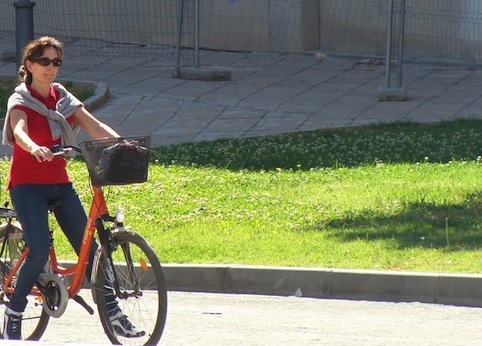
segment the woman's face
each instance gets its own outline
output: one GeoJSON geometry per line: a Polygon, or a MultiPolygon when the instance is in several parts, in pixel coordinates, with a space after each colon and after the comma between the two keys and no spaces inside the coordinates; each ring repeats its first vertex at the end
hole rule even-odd
{"type": "Polygon", "coordinates": [[[26,62],[26,67],[32,74],[32,84],[37,82],[49,84],[55,81],[59,68],[60,64],[58,62],[59,56],[56,49],[52,47],[45,48],[43,53],[40,57],[36,58],[33,62],[28,60],[26,62]],[[47,60],[48,66],[44,66],[47,60]],[[50,61],[49,63],[48,58],[50,61]]]}

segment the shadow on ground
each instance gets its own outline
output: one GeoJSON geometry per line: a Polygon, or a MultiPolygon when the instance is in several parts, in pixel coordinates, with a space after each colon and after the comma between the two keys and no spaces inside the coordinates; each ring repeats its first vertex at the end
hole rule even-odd
{"type": "Polygon", "coordinates": [[[401,213],[390,215],[377,214],[369,211],[358,214],[346,213],[343,217],[324,222],[315,223],[313,227],[306,228],[304,231],[324,232],[329,236],[344,242],[348,242],[360,240],[374,240],[391,241],[396,248],[411,248],[415,247],[445,249],[455,250],[460,249],[468,250],[472,249],[478,250],[482,241],[481,223],[480,212],[482,196],[482,192],[477,195],[467,196],[465,204],[436,205],[422,202],[405,205],[401,213]]]}

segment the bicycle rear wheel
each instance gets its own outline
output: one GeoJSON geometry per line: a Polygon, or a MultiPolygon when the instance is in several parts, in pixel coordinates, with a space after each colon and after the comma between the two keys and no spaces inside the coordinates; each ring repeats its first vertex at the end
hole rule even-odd
{"type": "MultiPolygon", "coordinates": [[[[5,224],[0,226],[0,250],[5,240],[8,227],[11,227],[8,233],[9,235],[0,257],[0,276],[2,281],[2,285],[0,295],[0,322],[3,330],[3,318],[6,306],[9,300],[10,296],[3,291],[3,281],[7,278],[19,257],[22,251],[25,247],[25,243],[23,237],[23,233],[19,224],[5,224]]],[[[24,340],[38,341],[44,333],[47,327],[50,317],[43,309],[42,303],[38,297],[28,296],[28,305],[23,313],[22,326],[22,336],[24,340]]]]}
{"type": "Polygon", "coordinates": [[[160,262],[152,249],[142,237],[135,233],[123,231],[112,234],[112,252],[113,268],[119,284],[120,291],[123,296],[115,298],[113,289],[110,284],[113,273],[104,252],[99,248],[93,275],[92,289],[104,330],[110,340],[113,344],[130,345],[157,345],[162,335],[166,321],[167,307],[167,292],[160,262]],[[113,312],[118,307],[141,335],[128,337],[121,335],[112,324],[111,319],[113,312]]]}

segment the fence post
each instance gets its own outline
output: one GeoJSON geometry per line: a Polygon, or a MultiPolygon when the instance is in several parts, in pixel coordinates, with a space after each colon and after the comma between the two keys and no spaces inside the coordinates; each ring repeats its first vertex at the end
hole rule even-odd
{"type": "Polygon", "coordinates": [[[22,58],[23,50],[27,43],[33,40],[34,25],[33,20],[33,8],[36,3],[29,0],[19,0],[13,4],[15,8],[16,16],[16,57],[17,69],[20,67],[22,58]]]}
{"type": "Polygon", "coordinates": [[[176,55],[176,60],[175,65],[172,76],[174,78],[179,78],[180,76],[180,61],[182,41],[183,29],[184,6],[184,0],[179,0],[178,3],[178,9],[177,28],[177,32],[176,55]]]}
{"type": "Polygon", "coordinates": [[[379,99],[383,101],[402,101],[407,99],[407,90],[402,86],[403,68],[404,38],[405,28],[406,0],[389,0],[388,13],[387,35],[386,44],[386,75],[385,84],[379,88],[379,99]],[[399,12],[395,11],[395,1],[398,1],[399,5],[399,12]],[[396,68],[395,83],[393,83],[394,68],[396,68]],[[395,47],[397,51],[396,58],[394,52],[395,47]],[[398,30],[394,29],[397,24],[398,26],[398,30]]]}
{"type": "Polygon", "coordinates": [[[199,56],[200,34],[200,0],[194,0],[195,1],[194,20],[194,64],[195,68],[199,68],[200,67],[199,56]]]}
{"type": "Polygon", "coordinates": [[[200,4],[201,0],[190,0],[194,7],[193,22],[194,29],[193,38],[193,50],[194,56],[193,63],[193,67],[181,67],[181,56],[183,32],[185,5],[184,0],[178,0],[177,36],[176,62],[172,72],[172,77],[176,78],[192,80],[219,81],[227,81],[231,80],[231,71],[225,69],[206,67],[200,67],[199,55],[200,45],[200,15],[200,4]]]}
{"type": "MultiPolygon", "coordinates": [[[[172,76],[175,78],[180,78],[180,64],[182,44],[183,31],[184,19],[184,13],[185,5],[184,0],[179,0],[178,5],[177,32],[176,62],[172,76]]],[[[195,68],[199,68],[199,42],[200,20],[199,21],[200,13],[200,0],[194,0],[194,65],[195,68]]]]}

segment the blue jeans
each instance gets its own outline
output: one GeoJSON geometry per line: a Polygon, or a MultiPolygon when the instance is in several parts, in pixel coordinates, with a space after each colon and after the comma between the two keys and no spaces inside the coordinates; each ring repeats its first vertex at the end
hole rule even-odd
{"type": "MultiPolygon", "coordinates": [[[[42,272],[49,255],[50,245],[48,218],[48,207],[53,202],[57,202],[54,212],[58,224],[75,250],[79,254],[84,234],[87,218],[86,213],[78,195],[72,184],[52,184],[48,185],[32,184],[19,185],[10,189],[11,200],[23,229],[25,240],[29,247],[30,251],[20,271],[15,291],[12,296],[8,307],[17,312],[23,312],[27,304],[27,296],[42,272]]],[[[92,260],[98,245],[94,242],[91,250],[89,264],[86,275],[89,282],[92,269],[92,260]]]]}

